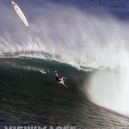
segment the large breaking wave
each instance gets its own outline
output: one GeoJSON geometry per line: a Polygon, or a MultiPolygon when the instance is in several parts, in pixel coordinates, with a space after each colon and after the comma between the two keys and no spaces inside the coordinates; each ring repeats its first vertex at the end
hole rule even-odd
{"type": "Polygon", "coordinates": [[[4,5],[0,5],[1,9],[4,10],[0,15],[2,17],[0,20],[1,25],[0,38],[0,54],[3,55],[6,53],[19,53],[23,56],[32,56],[38,58],[48,58],[48,56],[44,56],[43,52],[50,54],[49,59],[51,60],[55,60],[69,64],[79,69],[87,68],[95,69],[99,69],[99,71],[94,72],[89,79],[84,85],[87,95],[91,101],[99,105],[110,109],[116,111],[125,115],[129,115],[129,94],[129,67],[128,69],[129,63],[128,43],[129,39],[129,27],[128,23],[119,20],[108,15],[100,17],[100,16],[87,13],[73,7],[68,7],[61,5],[48,4],[41,7],[36,7],[30,6],[24,8],[26,16],[30,24],[30,30],[24,26],[16,14],[11,6],[8,8],[4,5]]]}

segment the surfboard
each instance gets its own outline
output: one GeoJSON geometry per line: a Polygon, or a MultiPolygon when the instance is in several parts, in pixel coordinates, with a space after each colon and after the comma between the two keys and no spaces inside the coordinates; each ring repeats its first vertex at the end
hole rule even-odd
{"type": "Polygon", "coordinates": [[[13,5],[14,9],[18,15],[25,25],[29,28],[29,25],[25,16],[22,11],[17,4],[13,1],[11,1],[12,5],[13,5]]]}

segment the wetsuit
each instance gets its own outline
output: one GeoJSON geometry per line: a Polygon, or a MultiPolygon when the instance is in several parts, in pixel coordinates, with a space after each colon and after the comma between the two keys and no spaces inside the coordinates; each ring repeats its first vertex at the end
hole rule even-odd
{"type": "Polygon", "coordinates": [[[59,82],[60,82],[60,78],[56,76],[56,81],[59,82]]]}

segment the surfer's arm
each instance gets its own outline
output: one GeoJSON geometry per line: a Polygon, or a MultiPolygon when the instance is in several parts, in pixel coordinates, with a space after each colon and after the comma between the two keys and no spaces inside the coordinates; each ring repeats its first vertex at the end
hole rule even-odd
{"type": "Polygon", "coordinates": [[[64,79],[68,79],[66,77],[62,77],[64,79]]]}
{"type": "Polygon", "coordinates": [[[58,74],[56,69],[55,73],[58,78],[58,74]]]}

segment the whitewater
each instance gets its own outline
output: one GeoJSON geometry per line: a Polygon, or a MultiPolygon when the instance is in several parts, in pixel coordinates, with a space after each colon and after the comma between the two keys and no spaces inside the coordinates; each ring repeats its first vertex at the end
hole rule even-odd
{"type": "Polygon", "coordinates": [[[94,71],[88,80],[83,85],[85,89],[83,91],[90,101],[98,105],[109,109],[124,115],[129,116],[129,64],[129,52],[128,54],[129,47],[128,43],[129,39],[129,25],[128,21],[122,21],[113,16],[107,13],[104,17],[97,14],[88,13],[73,7],[67,7],[62,5],[50,4],[46,5],[44,8],[38,7],[33,8],[31,7],[24,7],[25,13],[27,18],[30,25],[30,30],[26,28],[15,13],[12,7],[6,8],[6,6],[1,3],[0,7],[2,11],[3,10],[0,14],[1,19],[0,20],[1,27],[0,36],[0,53],[3,58],[8,52],[11,56],[12,53],[19,53],[18,56],[34,57],[37,58],[53,60],[63,63],[69,64],[77,69],[86,71],[87,68],[94,71]],[[47,56],[41,53],[46,53],[51,56],[47,56]]]}

